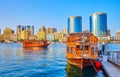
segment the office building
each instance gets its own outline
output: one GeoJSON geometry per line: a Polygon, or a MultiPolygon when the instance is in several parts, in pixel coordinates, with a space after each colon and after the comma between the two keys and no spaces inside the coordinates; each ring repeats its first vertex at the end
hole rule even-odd
{"type": "Polygon", "coordinates": [[[23,30],[22,25],[18,25],[16,28],[17,33],[16,34],[20,31],[22,31],[23,30]]]}
{"type": "Polygon", "coordinates": [[[34,26],[30,25],[26,25],[25,28],[25,30],[27,30],[31,32],[30,35],[34,35],[34,26]]]}
{"type": "Polygon", "coordinates": [[[12,40],[12,36],[14,33],[14,31],[12,29],[8,28],[6,28],[3,33],[4,39],[5,41],[9,41],[12,40]]]}
{"type": "Polygon", "coordinates": [[[41,32],[45,32],[46,30],[45,26],[41,26],[39,30],[41,32]]]}
{"type": "Polygon", "coordinates": [[[37,34],[37,39],[40,40],[46,40],[46,33],[44,32],[38,31],[37,34]]]}
{"type": "Polygon", "coordinates": [[[55,39],[55,34],[47,34],[47,40],[50,41],[54,41],[55,39]]]}
{"type": "Polygon", "coordinates": [[[32,33],[28,30],[21,30],[23,31],[19,31],[18,34],[18,40],[27,40],[31,34],[32,33]]]}
{"type": "Polygon", "coordinates": [[[31,31],[31,35],[34,35],[34,26],[30,25],[22,26],[23,25],[18,25],[17,28],[17,33],[20,31],[24,30],[28,30],[31,31]]]}
{"type": "Polygon", "coordinates": [[[4,34],[0,34],[0,42],[4,40],[3,35],[4,34]]]}
{"type": "Polygon", "coordinates": [[[61,32],[65,34],[66,36],[68,34],[68,30],[69,29],[65,28],[64,29],[63,28],[61,32]]]}
{"type": "Polygon", "coordinates": [[[70,16],[68,19],[68,33],[71,33],[82,32],[82,17],[80,16],[70,16]]]}
{"type": "Polygon", "coordinates": [[[53,33],[55,34],[55,40],[61,41],[61,43],[64,39],[65,34],[61,32],[57,32],[53,33]]]}
{"type": "Polygon", "coordinates": [[[12,34],[11,41],[17,41],[17,35],[16,34],[12,34]]]}
{"type": "Polygon", "coordinates": [[[57,32],[57,29],[55,28],[47,28],[46,30],[46,34],[54,34],[52,33],[57,32]]]}
{"type": "Polygon", "coordinates": [[[37,33],[37,39],[40,40],[46,40],[46,30],[45,26],[41,26],[38,32],[37,33]]]}
{"type": "Polygon", "coordinates": [[[26,26],[18,25],[17,28],[17,39],[20,40],[28,39],[28,36],[23,37],[23,35],[29,35],[30,36],[34,35],[34,26],[30,25],[24,25],[26,26]],[[28,33],[29,34],[27,34],[27,33],[28,33]]]}
{"type": "Polygon", "coordinates": [[[90,32],[94,34],[96,36],[106,36],[107,34],[107,14],[106,13],[98,12],[96,13],[95,13],[91,15],[90,16],[90,32]]]}

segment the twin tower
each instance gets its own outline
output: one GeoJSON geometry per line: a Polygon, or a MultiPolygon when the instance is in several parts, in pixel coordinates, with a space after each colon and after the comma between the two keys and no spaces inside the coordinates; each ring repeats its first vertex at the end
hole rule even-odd
{"type": "MultiPolygon", "coordinates": [[[[90,32],[94,34],[96,36],[102,36],[107,35],[107,14],[105,13],[100,12],[96,12],[96,13],[90,15],[89,19],[90,21],[90,32]]],[[[82,17],[80,16],[70,16],[68,19],[68,33],[82,32],[82,17]]]]}

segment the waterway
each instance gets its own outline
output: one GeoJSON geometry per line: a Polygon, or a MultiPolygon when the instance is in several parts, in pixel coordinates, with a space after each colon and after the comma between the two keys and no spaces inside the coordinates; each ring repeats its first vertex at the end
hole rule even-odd
{"type": "Polygon", "coordinates": [[[22,48],[22,44],[16,43],[0,43],[0,77],[105,77],[104,73],[101,69],[96,73],[94,69],[93,68],[89,68],[82,71],[78,68],[67,63],[67,61],[65,55],[66,49],[66,45],[61,43],[53,43],[46,48],[34,49],[26,49],[22,48]]]}

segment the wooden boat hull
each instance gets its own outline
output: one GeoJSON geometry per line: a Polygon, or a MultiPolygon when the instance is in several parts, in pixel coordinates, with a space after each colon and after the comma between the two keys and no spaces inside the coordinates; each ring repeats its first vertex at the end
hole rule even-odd
{"type": "Polygon", "coordinates": [[[68,63],[69,63],[78,67],[82,69],[86,68],[90,66],[96,62],[98,61],[95,59],[89,59],[79,58],[75,59],[77,58],[70,58],[72,59],[68,59],[68,63]]]}
{"type": "Polygon", "coordinates": [[[90,33],[84,32],[80,32],[82,33],[70,33],[68,37],[67,36],[66,46],[67,44],[66,51],[66,57],[68,61],[68,63],[69,63],[76,66],[81,68],[82,69],[92,65],[94,68],[94,63],[97,62],[98,56],[98,46],[97,48],[98,39],[97,37],[90,33]]]}
{"type": "Polygon", "coordinates": [[[31,47],[47,47],[50,43],[46,41],[42,40],[26,40],[22,42],[24,48],[31,47]]]}
{"type": "Polygon", "coordinates": [[[23,47],[46,47],[50,44],[43,44],[45,45],[39,44],[23,44],[23,47]]]}

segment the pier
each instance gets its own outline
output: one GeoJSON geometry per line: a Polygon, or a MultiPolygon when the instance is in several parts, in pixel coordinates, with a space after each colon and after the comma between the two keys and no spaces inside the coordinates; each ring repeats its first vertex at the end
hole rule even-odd
{"type": "Polygon", "coordinates": [[[108,77],[120,77],[120,65],[116,64],[116,63],[109,60],[107,60],[107,56],[103,55],[103,61],[101,61],[102,66],[104,70],[108,77]]]}

